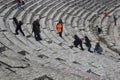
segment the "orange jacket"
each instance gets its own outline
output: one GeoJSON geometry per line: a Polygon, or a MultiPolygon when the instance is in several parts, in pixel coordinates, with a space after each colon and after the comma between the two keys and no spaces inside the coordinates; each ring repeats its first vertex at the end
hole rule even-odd
{"type": "Polygon", "coordinates": [[[56,27],[58,32],[62,32],[62,29],[63,27],[61,23],[58,23],[56,27]]]}

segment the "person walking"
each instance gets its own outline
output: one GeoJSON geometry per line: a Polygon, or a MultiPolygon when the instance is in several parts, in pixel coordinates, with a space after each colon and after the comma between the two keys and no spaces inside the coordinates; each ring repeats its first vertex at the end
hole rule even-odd
{"type": "Polygon", "coordinates": [[[83,37],[85,38],[85,44],[87,48],[88,46],[88,51],[92,53],[94,51],[91,51],[91,45],[92,47],[91,42],[87,36],[83,37]]]}
{"type": "Polygon", "coordinates": [[[78,47],[78,44],[81,48],[81,50],[85,50],[84,49],[82,45],[82,40],[76,35],[74,35],[74,40],[75,38],[74,42],[73,42],[75,47],[78,47]]]}
{"type": "Polygon", "coordinates": [[[99,26],[98,28],[98,24],[96,27],[97,29],[97,33],[98,35],[102,33],[102,30],[99,26]]]}
{"type": "Polygon", "coordinates": [[[32,30],[32,34],[34,31],[34,36],[36,40],[37,41],[42,40],[40,34],[40,26],[38,18],[37,20],[33,21],[32,26],[33,26],[32,30]]]}
{"type": "Polygon", "coordinates": [[[102,54],[103,49],[101,48],[103,47],[101,47],[99,42],[97,42],[95,46],[94,52],[96,52],[100,54],[102,54]]]}
{"type": "Polygon", "coordinates": [[[63,23],[61,19],[60,18],[59,22],[56,27],[59,35],[62,39],[63,26],[63,23]]]}
{"type": "Polygon", "coordinates": [[[113,16],[115,27],[117,24],[117,19],[115,15],[113,16]]]}
{"type": "Polygon", "coordinates": [[[15,33],[17,36],[19,33],[18,34],[18,30],[23,34],[21,35],[25,36],[24,32],[22,30],[21,26],[23,25],[22,21],[19,21],[19,23],[16,17],[13,17],[13,22],[14,22],[16,26],[15,33]]]}
{"type": "Polygon", "coordinates": [[[20,31],[24,37],[25,35],[21,27],[23,24],[22,20],[21,22],[20,20],[19,23],[18,23],[15,31],[16,33],[14,34],[18,35],[19,34],[18,31],[20,31]]]}

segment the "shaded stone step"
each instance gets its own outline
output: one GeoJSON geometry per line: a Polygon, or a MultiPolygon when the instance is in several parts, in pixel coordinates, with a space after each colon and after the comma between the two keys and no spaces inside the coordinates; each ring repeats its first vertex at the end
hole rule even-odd
{"type": "Polygon", "coordinates": [[[33,79],[34,80],[55,80],[53,79],[52,78],[47,76],[48,75],[43,75],[43,76],[33,79]]]}
{"type": "Polygon", "coordinates": [[[0,53],[1,53],[6,50],[6,47],[4,46],[2,47],[0,47],[0,53]]]}
{"type": "Polygon", "coordinates": [[[56,60],[61,61],[67,61],[65,60],[60,58],[56,58],[56,60]]]}
{"type": "Polygon", "coordinates": [[[3,56],[5,57],[1,56],[3,57],[0,56],[0,62],[5,65],[6,65],[11,68],[26,68],[30,65],[29,64],[21,60],[13,58],[7,57],[3,56]]]}

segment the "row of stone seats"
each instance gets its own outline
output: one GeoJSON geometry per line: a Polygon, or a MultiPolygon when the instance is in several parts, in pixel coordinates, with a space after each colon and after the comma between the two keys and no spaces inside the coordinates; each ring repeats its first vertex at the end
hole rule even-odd
{"type": "MultiPolygon", "coordinates": [[[[10,37],[10,35],[7,35],[7,33],[5,34],[9,37],[10,37]]],[[[8,34],[9,34],[10,33],[8,33],[8,34]]],[[[12,34],[11,36],[12,37],[12,34]]],[[[19,44],[18,43],[18,45],[19,45],[19,44]]]]}
{"type": "Polygon", "coordinates": [[[15,79],[19,80],[21,80],[17,78],[20,76],[16,75],[16,70],[14,69],[18,68],[22,68],[20,69],[25,68],[29,66],[29,63],[28,63],[26,58],[23,56],[27,54],[26,52],[21,49],[17,46],[13,44],[13,43],[8,40],[2,32],[0,32],[0,79],[3,80],[7,80],[11,79],[12,80],[17,80],[15,79]]]}
{"type": "MultiPolygon", "coordinates": [[[[19,56],[21,55],[17,56],[18,54],[15,53],[16,52],[12,53],[12,52],[7,50],[7,51],[4,52],[4,51],[1,52],[0,59],[1,59],[0,62],[0,66],[1,66],[3,67],[0,67],[0,71],[1,75],[0,74],[0,79],[3,79],[10,80],[8,79],[17,80],[15,79],[20,80],[25,80],[26,79],[33,80],[36,76],[37,78],[36,74],[37,75],[41,76],[39,75],[43,76],[41,75],[44,74],[48,74],[49,73],[49,76],[50,74],[50,72],[52,73],[56,73],[56,75],[58,74],[56,70],[55,72],[55,69],[52,69],[54,71],[51,71],[49,72],[50,71],[48,69],[50,69],[51,70],[50,68],[46,68],[44,67],[45,68],[39,66],[39,69],[36,70],[38,70],[37,74],[33,72],[35,72],[35,71],[31,69],[28,69],[32,71],[31,74],[32,72],[31,78],[30,76],[29,78],[25,72],[23,73],[22,74],[23,74],[27,76],[27,78],[25,77],[21,77],[18,75],[22,75],[16,71],[17,70],[13,68],[19,68],[20,70],[20,66],[22,69],[22,66],[24,69],[24,67],[20,62],[19,60],[19,63],[21,64],[17,64],[17,58],[19,58],[19,57],[23,59],[24,58],[19,56]],[[14,60],[14,64],[9,62],[13,62],[13,61],[10,60],[14,59],[16,60],[14,60]],[[42,71],[42,74],[39,73],[41,72],[38,71],[42,71]],[[10,76],[5,75],[7,74],[10,76]],[[2,69],[5,68],[7,69],[2,69]],[[8,54],[9,52],[9,56],[8,54]],[[7,59],[6,57],[7,55],[7,59]],[[12,66],[12,70],[11,68],[12,66]],[[42,70],[40,69],[42,68],[42,70]],[[46,70],[47,70],[48,70],[47,72],[46,70]],[[14,54],[14,57],[13,55],[14,54]],[[32,76],[33,75],[35,76],[32,76]]],[[[62,79],[62,76],[64,80],[64,78],[68,78],[67,79],[71,77],[66,77],[68,75],[64,73],[64,75],[67,75],[64,77],[62,75],[61,77],[59,73],[59,76],[54,77],[56,76],[53,76],[54,79],[62,79]]],[[[78,77],[76,77],[72,75],[71,74],[72,78],[71,76],[72,80],[73,78],[77,78],[78,77]]],[[[21,69],[21,72],[23,72],[23,70],[21,69]]],[[[21,52],[22,54],[24,53],[22,52],[21,52]]],[[[36,67],[35,65],[34,69],[36,67]]],[[[83,78],[81,78],[81,79],[85,79],[83,78]]],[[[79,78],[80,80],[80,76],[79,78]]],[[[2,49],[3,51],[3,48],[2,49]]],[[[38,64],[37,65],[38,67],[38,64]]],[[[27,70],[26,71],[27,73],[27,70]]]]}
{"type": "Polygon", "coordinates": [[[21,46],[21,45],[20,44],[20,46],[21,46]]]}
{"type": "MultiPolygon", "coordinates": [[[[87,25],[87,27],[88,27],[88,26],[87,25]]],[[[92,37],[93,39],[93,36],[92,37]]]]}
{"type": "MultiPolygon", "coordinates": [[[[113,22],[111,26],[111,20],[110,19],[112,18],[108,17],[104,17],[103,15],[101,16],[99,18],[99,15],[96,21],[97,22],[97,21],[101,23],[101,24],[98,25],[101,26],[102,26],[103,30],[103,34],[105,34],[103,36],[105,40],[106,41],[109,48],[112,48],[112,46],[114,51],[114,48],[116,45],[115,46],[116,42],[114,36],[115,35],[111,33],[115,33],[110,31],[112,31],[113,31],[114,28],[113,25],[114,27],[113,22]],[[110,32],[110,34],[108,33],[110,32]]],[[[116,5],[116,7],[112,8],[108,11],[109,13],[109,15],[114,15],[113,14],[118,8],[119,10],[119,5],[120,4],[116,5]]],[[[94,25],[98,24],[99,23],[97,23],[94,25]]],[[[111,16],[111,17],[112,17],[113,16],[111,16]]],[[[95,27],[96,26],[94,26],[94,27],[95,27]]],[[[115,51],[116,51],[116,50],[115,49],[115,51]]]]}

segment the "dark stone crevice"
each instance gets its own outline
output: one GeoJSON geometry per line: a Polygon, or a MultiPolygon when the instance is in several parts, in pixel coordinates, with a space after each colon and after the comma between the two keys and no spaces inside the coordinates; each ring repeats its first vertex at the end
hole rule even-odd
{"type": "Polygon", "coordinates": [[[49,58],[49,57],[43,54],[39,55],[38,56],[38,57],[43,58],[49,58]]]}
{"type": "Polygon", "coordinates": [[[0,47],[0,53],[1,53],[6,50],[6,47],[4,46],[2,47],[0,47]]]}
{"type": "Polygon", "coordinates": [[[73,61],[72,63],[81,65],[79,62],[73,61]]]}
{"type": "Polygon", "coordinates": [[[52,78],[47,76],[48,75],[44,75],[38,78],[32,79],[35,80],[55,80],[53,79],[52,78]]]}
{"type": "Polygon", "coordinates": [[[59,58],[55,58],[56,60],[61,61],[66,61],[66,60],[59,58]]]}
{"type": "Polygon", "coordinates": [[[29,54],[29,53],[25,51],[22,51],[18,52],[18,53],[24,56],[27,54],[29,54]]]}

